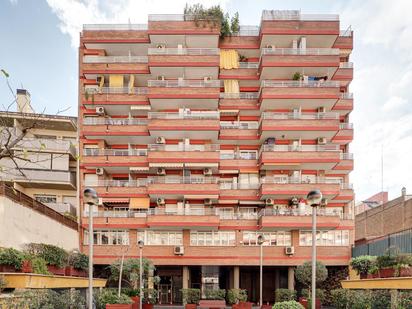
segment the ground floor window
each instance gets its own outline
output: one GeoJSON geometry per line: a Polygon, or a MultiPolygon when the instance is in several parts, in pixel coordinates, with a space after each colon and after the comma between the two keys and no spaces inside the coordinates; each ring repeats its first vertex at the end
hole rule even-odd
{"type": "MultiPolygon", "coordinates": [[[[347,246],[349,243],[349,230],[330,230],[328,231],[317,231],[316,244],[320,246],[347,246]]],[[[300,231],[299,246],[312,246],[312,231],[300,231]]]]}
{"type": "Polygon", "coordinates": [[[183,244],[183,235],[182,231],[138,231],[137,240],[143,240],[146,245],[154,245],[175,246],[179,246],[183,244]]]}
{"type": "Polygon", "coordinates": [[[257,239],[259,235],[263,236],[265,240],[263,244],[265,246],[291,246],[291,232],[287,231],[263,232],[265,233],[253,231],[243,231],[243,246],[257,246],[257,239]]]}
{"type": "Polygon", "coordinates": [[[190,240],[191,246],[236,246],[236,240],[235,231],[207,231],[209,232],[201,231],[191,231],[190,236],[190,240]]]}
{"type": "MultiPolygon", "coordinates": [[[[95,230],[93,234],[94,244],[95,245],[128,245],[129,243],[129,231],[127,230],[95,230]]],[[[88,245],[89,238],[88,233],[86,230],[84,233],[84,245],[88,245]]]]}

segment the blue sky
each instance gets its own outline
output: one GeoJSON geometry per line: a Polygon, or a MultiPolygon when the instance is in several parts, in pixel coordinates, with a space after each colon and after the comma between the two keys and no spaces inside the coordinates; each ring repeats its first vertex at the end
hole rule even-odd
{"type": "MultiPolygon", "coordinates": [[[[412,0],[311,0],[280,1],[214,0],[188,1],[181,0],[0,0],[0,68],[8,70],[13,88],[24,87],[30,91],[34,108],[38,111],[45,109],[48,114],[71,107],[64,114],[77,116],[77,50],[79,34],[83,23],[99,23],[112,22],[127,23],[129,19],[133,23],[146,23],[148,13],[181,13],[185,3],[201,2],[206,5],[219,3],[229,12],[239,11],[241,24],[259,24],[262,9],[300,9],[305,13],[340,13],[341,30],[351,25],[355,33],[355,48],[351,58],[355,65],[355,77],[349,90],[355,94],[355,108],[350,117],[355,126],[355,139],[350,149],[355,155],[355,170],[352,174],[352,181],[355,185],[357,200],[363,200],[381,189],[381,154],[383,148],[384,168],[384,189],[389,191],[391,198],[399,195],[403,185],[412,193],[412,91],[412,20],[410,16],[412,0]]],[[[3,102],[10,102],[10,96],[5,83],[0,81],[0,97],[3,102]]]]}

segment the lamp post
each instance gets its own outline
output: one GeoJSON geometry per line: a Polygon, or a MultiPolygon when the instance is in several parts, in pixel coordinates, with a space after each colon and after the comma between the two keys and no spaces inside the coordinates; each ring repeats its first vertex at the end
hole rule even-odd
{"type": "Polygon", "coordinates": [[[311,287],[312,291],[311,292],[311,308],[314,309],[316,308],[316,223],[317,207],[321,205],[322,199],[322,194],[320,190],[316,189],[309,192],[307,196],[307,201],[308,205],[312,207],[312,270],[311,287]]]}
{"type": "Polygon", "coordinates": [[[260,247],[260,275],[259,279],[260,281],[259,288],[260,286],[259,293],[259,304],[261,308],[263,304],[263,244],[265,240],[263,235],[259,235],[257,238],[257,243],[260,247]]]}
{"type": "Polygon", "coordinates": [[[88,285],[89,296],[88,303],[88,308],[93,309],[93,244],[94,246],[93,239],[93,206],[98,205],[98,198],[97,193],[94,189],[86,188],[83,193],[83,199],[84,203],[88,205],[89,219],[88,225],[89,235],[89,242],[88,240],[89,248],[89,264],[88,285]]]}
{"type": "Polygon", "coordinates": [[[142,250],[144,245],[144,241],[143,240],[139,240],[138,243],[140,259],[139,263],[139,281],[140,287],[139,296],[139,309],[142,309],[142,299],[144,295],[143,288],[144,288],[143,279],[143,269],[142,254],[142,250]]]}

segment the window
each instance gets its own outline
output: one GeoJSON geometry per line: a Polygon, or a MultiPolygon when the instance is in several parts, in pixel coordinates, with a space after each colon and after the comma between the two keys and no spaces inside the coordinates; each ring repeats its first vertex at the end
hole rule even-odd
{"type": "Polygon", "coordinates": [[[36,200],[42,203],[56,203],[57,201],[57,199],[55,195],[47,195],[35,194],[34,196],[36,200]]]}
{"type": "Polygon", "coordinates": [[[207,232],[199,231],[192,231],[190,234],[190,240],[191,246],[236,246],[236,237],[234,231],[211,231],[207,232]]]}
{"type": "MultiPolygon", "coordinates": [[[[349,245],[349,230],[331,230],[329,231],[317,231],[316,239],[317,245],[322,246],[345,246],[349,245]]],[[[300,231],[300,238],[299,242],[300,246],[312,246],[312,235],[311,231],[300,231]]]]}
{"type": "Polygon", "coordinates": [[[220,219],[234,219],[234,208],[232,207],[218,207],[220,208],[216,208],[216,212],[220,217],[220,219]]]}
{"type": "MultiPolygon", "coordinates": [[[[129,231],[127,230],[96,230],[93,234],[94,244],[97,245],[128,245],[129,243],[129,231]]],[[[88,246],[88,233],[86,230],[84,233],[84,244],[88,246]]]]}
{"type": "Polygon", "coordinates": [[[145,245],[160,246],[178,246],[183,244],[183,233],[180,231],[138,231],[137,240],[144,240],[145,245]]]}
{"type": "Polygon", "coordinates": [[[287,231],[283,231],[269,232],[264,233],[252,231],[246,231],[244,232],[243,233],[243,245],[246,246],[256,246],[257,244],[257,239],[259,235],[263,236],[265,241],[262,246],[291,246],[291,232],[287,231]]]}
{"type": "Polygon", "coordinates": [[[240,207],[239,209],[240,217],[243,219],[256,219],[257,217],[257,208],[253,207],[240,207]]]}

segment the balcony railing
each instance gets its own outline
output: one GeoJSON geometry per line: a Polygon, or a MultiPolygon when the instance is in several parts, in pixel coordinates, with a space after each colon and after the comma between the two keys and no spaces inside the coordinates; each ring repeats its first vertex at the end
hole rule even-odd
{"type": "Polygon", "coordinates": [[[69,185],[76,187],[76,177],[75,173],[68,171],[51,170],[37,169],[28,169],[22,168],[21,170],[25,176],[21,175],[21,173],[16,169],[15,171],[11,171],[7,174],[0,173],[0,179],[7,181],[12,181],[28,183],[32,182],[43,183],[50,183],[51,185],[55,183],[69,185]]]}
{"type": "Polygon", "coordinates": [[[350,26],[345,30],[340,30],[339,35],[339,36],[344,37],[351,37],[353,36],[353,32],[351,26],[350,26]]]}
{"type": "Polygon", "coordinates": [[[344,130],[352,130],[353,128],[353,123],[340,123],[339,125],[339,129],[344,130]]]}
{"type": "MultiPolygon", "coordinates": [[[[64,152],[72,154],[74,156],[76,156],[77,151],[75,146],[72,142],[67,140],[51,139],[28,138],[24,138],[13,148],[17,149],[21,149],[32,150],[42,152],[64,152]]],[[[0,138],[0,144],[4,144],[5,137],[0,138]]]]}
{"type": "Polygon", "coordinates": [[[341,93],[341,99],[353,99],[353,93],[343,92],[345,93],[341,93]]]}
{"type": "MultiPolygon", "coordinates": [[[[195,15],[185,14],[149,14],[148,19],[150,21],[191,21],[195,20],[195,15]]],[[[217,19],[212,17],[208,17],[202,20],[210,20],[217,19]]]]}
{"type": "Polygon", "coordinates": [[[257,160],[257,156],[256,152],[246,152],[248,153],[242,152],[240,153],[238,152],[234,153],[220,153],[220,159],[223,160],[246,160],[257,160]]]}
{"type": "Polygon", "coordinates": [[[221,182],[219,185],[220,189],[225,190],[237,190],[258,189],[260,185],[258,182],[254,183],[243,183],[225,182],[221,182]]]}
{"type": "Polygon", "coordinates": [[[259,63],[257,62],[239,62],[239,68],[242,69],[257,69],[259,67],[259,63]]]}
{"type": "Polygon", "coordinates": [[[148,80],[148,87],[167,87],[173,88],[177,87],[200,88],[213,88],[220,87],[221,83],[219,80],[211,80],[207,81],[201,80],[148,80]]]}
{"type": "Polygon", "coordinates": [[[175,145],[151,144],[148,144],[148,150],[151,151],[165,151],[178,152],[182,151],[195,152],[204,152],[219,151],[221,145],[217,144],[193,145],[187,145],[183,144],[175,145]]]}
{"type": "Polygon", "coordinates": [[[294,151],[301,152],[313,152],[334,151],[340,151],[339,146],[339,145],[332,144],[326,145],[273,145],[267,144],[269,145],[262,145],[261,150],[261,151],[274,152],[296,152],[294,151]]]}
{"type": "Polygon", "coordinates": [[[214,119],[219,119],[221,114],[217,111],[183,111],[182,113],[178,113],[158,112],[149,112],[148,115],[148,119],[197,119],[201,120],[214,119]]]}
{"type": "Polygon", "coordinates": [[[216,177],[201,177],[189,176],[185,177],[177,176],[155,176],[151,177],[148,177],[147,180],[149,184],[214,184],[218,183],[218,178],[216,177]]]}
{"type": "Polygon", "coordinates": [[[145,125],[149,124],[147,119],[133,118],[110,118],[92,117],[88,117],[83,119],[83,124],[86,125],[145,125]]]}
{"type": "Polygon", "coordinates": [[[87,148],[83,150],[83,155],[86,156],[147,156],[147,150],[145,149],[99,149],[87,148]]]}
{"type": "Polygon", "coordinates": [[[259,125],[260,124],[256,121],[257,122],[246,122],[228,121],[221,121],[220,124],[220,128],[223,129],[243,129],[247,130],[254,129],[258,129],[259,125]]]}
{"type": "Polygon", "coordinates": [[[270,120],[291,119],[313,120],[326,119],[339,119],[339,114],[334,112],[316,113],[283,113],[267,112],[263,112],[261,118],[263,120],[270,120]]]}
{"type": "Polygon", "coordinates": [[[88,30],[105,31],[120,30],[118,31],[131,30],[147,30],[149,25],[145,24],[84,24],[83,26],[83,30],[88,30]]]}
{"type": "Polygon", "coordinates": [[[240,25],[240,27],[239,31],[231,34],[231,36],[259,36],[260,32],[260,27],[255,25],[240,25]]]}
{"type": "Polygon", "coordinates": [[[149,48],[148,51],[148,55],[191,55],[195,56],[200,55],[198,56],[211,55],[219,55],[220,49],[218,48],[149,48]]]}
{"type": "Polygon", "coordinates": [[[300,177],[286,176],[288,175],[282,176],[284,175],[276,177],[277,176],[272,176],[262,177],[261,180],[261,184],[305,184],[309,183],[330,184],[339,184],[343,185],[342,181],[339,179],[330,179],[323,177],[304,178],[306,177],[304,176],[300,177]]]}
{"type": "Polygon", "coordinates": [[[353,160],[354,156],[353,157],[353,153],[340,153],[340,159],[343,160],[353,160]]]}
{"type": "Polygon", "coordinates": [[[140,95],[149,93],[147,87],[102,87],[100,88],[90,88],[86,89],[86,92],[90,94],[133,94],[140,95]]]}
{"type": "Polygon", "coordinates": [[[147,63],[148,61],[148,57],[146,56],[84,56],[83,59],[83,63],[147,63]]]}
{"type": "Polygon", "coordinates": [[[304,49],[300,48],[263,48],[262,51],[262,55],[339,55],[339,49],[331,48],[308,48],[304,49]]]}
{"type": "Polygon", "coordinates": [[[262,20],[286,20],[309,21],[339,21],[339,15],[333,14],[301,14],[299,10],[264,10],[262,14],[262,20]]]}
{"type": "Polygon", "coordinates": [[[220,98],[223,99],[258,99],[259,95],[259,93],[257,92],[245,92],[233,93],[229,93],[221,92],[220,94],[220,98]]]}
{"type": "Polygon", "coordinates": [[[107,180],[89,181],[85,181],[84,185],[86,186],[95,187],[143,187],[147,186],[147,179],[141,178],[143,179],[127,180],[107,180]]]}
{"type": "Polygon", "coordinates": [[[348,69],[352,69],[353,67],[353,62],[340,62],[339,67],[339,68],[348,69]]]}
{"type": "Polygon", "coordinates": [[[60,203],[54,202],[56,203],[43,203],[47,206],[58,212],[63,214],[65,213],[69,213],[75,216],[76,216],[77,211],[75,206],[69,203],[62,202],[60,203]]]}
{"type": "MultiPolygon", "coordinates": [[[[291,208],[289,209],[281,208],[279,209],[267,208],[259,211],[258,215],[259,217],[266,216],[312,216],[312,211],[308,209],[301,209],[303,210],[291,208]]],[[[323,216],[338,217],[345,220],[349,219],[353,219],[353,215],[351,214],[347,214],[339,212],[328,211],[322,210],[324,209],[319,209],[317,213],[317,216],[323,216]]]]}
{"type": "Polygon", "coordinates": [[[275,87],[273,88],[282,87],[339,87],[340,85],[339,81],[283,81],[267,80],[263,80],[261,86],[262,87],[275,87]]]}
{"type": "Polygon", "coordinates": [[[353,190],[353,184],[349,183],[341,183],[340,185],[340,189],[347,190],[353,190]]]}

